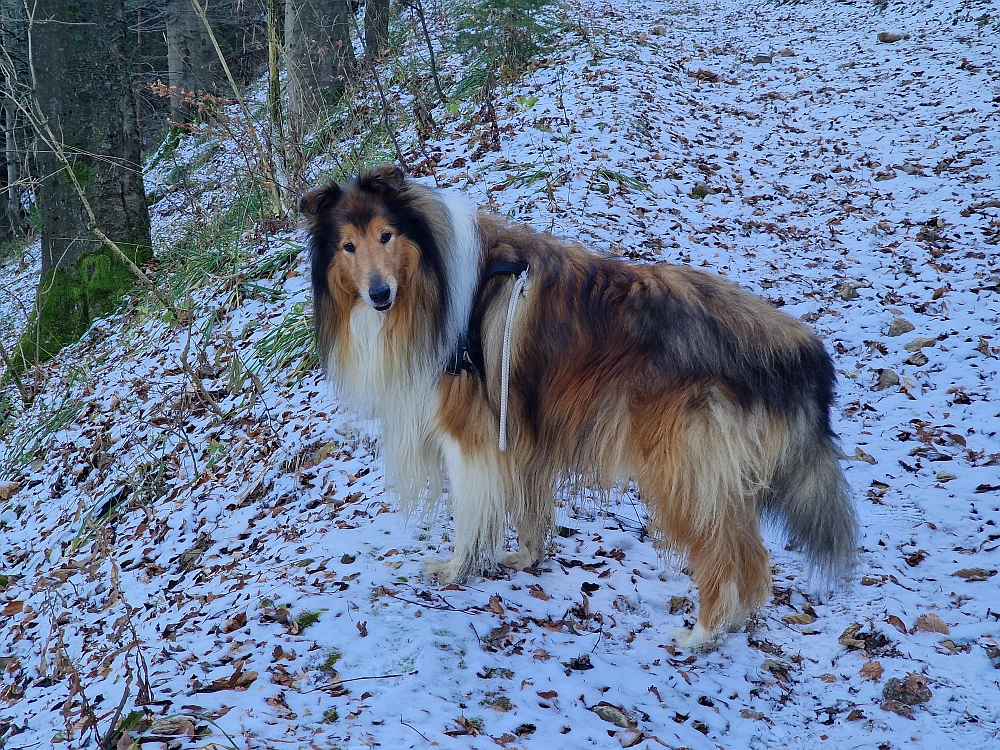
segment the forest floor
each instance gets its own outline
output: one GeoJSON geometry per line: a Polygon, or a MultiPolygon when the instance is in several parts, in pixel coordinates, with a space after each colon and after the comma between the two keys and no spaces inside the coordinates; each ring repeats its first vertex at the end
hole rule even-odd
{"type": "MultiPolygon", "coordinates": [[[[761,3],[750,0],[578,1],[568,11],[572,23],[556,52],[496,104],[502,140],[499,151],[483,150],[483,127],[461,111],[429,145],[428,182],[464,191],[478,205],[619,255],[684,262],[724,275],[812,325],[833,355],[840,375],[835,417],[862,526],[862,561],[854,587],[826,598],[814,595],[801,558],[771,534],[775,595],[746,631],[730,634],[709,654],[669,646],[667,632],[692,620],[694,589],[685,574],[657,558],[641,511],[627,494],[604,506],[569,497],[559,512],[560,530],[541,569],[440,588],[421,578],[420,562],[449,550],[448,512],[406,519],[384,492],[372,434],[351,425],[315,368],[294,375],[267,335],[308,318],[307,264],[296,229],[274,237],[253,229],[239,236],[257,278],[222,274],[192,297],[193,323],[185,327],[140,298],[50,364],[43,390],[0,447],[0,748],[79,747],[126,727],[118,748],[138,739],[171,747],[476,747],[804,748],[995,747],[1000,733],[1000,391],[1000,264],[1000,30],[995,5],[986,1],[761,3]]],[[[30,262],[0,268],[0,333],[6,345],[23,321],[38,268],[30,262]]],[[[223,146],[187,177],[203,187],[196,210],[210,215],[233,200],[226,187],[240,162],[223,146]]],[[[158,242],[165,246],[190,214],[179,193],[166,192],[153,209],[158,242]]],[[[149,186],[167,181],[160,167],[148,175],[149,186]]]]}

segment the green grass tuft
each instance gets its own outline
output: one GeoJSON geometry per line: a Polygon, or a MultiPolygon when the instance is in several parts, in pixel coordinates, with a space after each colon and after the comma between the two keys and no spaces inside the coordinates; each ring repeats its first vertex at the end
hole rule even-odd
{"type": "Polygon", "coordinates": [[[333,670],[338,662],[342,657],[342,653],[336,649],[331,649],[327,654],[326,658],[318,667],[318,669],[328,671],[333,670]]]}
{"type": "Polygon", "coordinates": [[[161,257],[161,285],[169,289],[174,299],[179,299],[202,287],[212,279],[241,273],[249,259],[249,251],[241,240],[245,230],[268,215],[271,209],[269,200],[259,186],[252,186],[240,193],[229,209],[209,220],[193,222],[181,239],[165,251],[161,257]]]}
{"type": "Polygon", "coordinates": [[[316,623],[320,619],[321,615],[324,610],[317,611],[308,611],[302,613],[296,618],[299,626],[300,631],[303,631],[310,626],[316,623]]]}
{"type": "Polygon", "coordinates": [[[267,333],[255,344],[253,360],[248,364],[248,368],[254,375],[271,377],[290,367],[292,372],[288,375],[288,382],[293,385],[299,383],[305,375],[317,367],[319,360],[313,342],[313,317],[307,313],[305,302],[297,302],[278,325],[267,333]]]}

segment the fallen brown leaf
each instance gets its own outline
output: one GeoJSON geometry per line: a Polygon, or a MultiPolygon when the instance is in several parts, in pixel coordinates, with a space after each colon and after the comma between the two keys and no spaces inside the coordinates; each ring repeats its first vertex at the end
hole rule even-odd
{"type": "Polygon", "coordinates": [[[935,632],[947,635],[950,634],[949,626],[937,615],[933,613],[925,613],[917,618],[914,628],[911,632],[935,632]]]}
{"type": "Polygon", "coordinates": [[[989,570],[981,568],[967,568],[956,571],[951,575],[962,578],[970,582],[977,582],[984,581],[997,574],[997,570],[989,570]]]}
{"type": "Polygon", "coordinates": [[[286,687],[290,687],[294,685],[296,681],[293,675],[289,674],[283,665],[280,664],[269,668],[272,674],[271,681],[272,683],[286,687]]]}
{"type": "Polygon", "coordinates": [[[475,719],[471,720],[462,715],[453,721],[457,728],[445,731],[445,734],[453,737],[462,736],[477,736],[483,734],[482,729],[481,722],[475,719]]]}
{"type": "Polygon", "coordinates": [[[913,712],[910,706],[895,700],[886,700],[880,705],[883,710],[889,711],[913,720],[913,712]]]}
{"type": "Polygon", "coordinates": [[[877,464],[877,460],[873,456],[869,454],[859,447],[856,447],[854,459],[857,460],[874,465],[877,464]]]}
{"type": "Polygon", "coordinates": [[[540,585],[536,584],[530,584],[528,587],[531,596],[540,600],[549,600],[551,597],[544,591],[540,585]]]}
{"type": "Polygon", "coordinates": [[[195,689],[194,692],[199,693],[203,693],[216,692],[226,690],[245,690],[258,678],[258,673],[253,671],[243,671],[243,661],[239,661],[236,666],[234,672],[230,677],[218,679],[207,685],[203,685],[195,689]]]}
{"type": "Polygon", "coordinates": [[[195,723],[190,719],[183,716],[169,717],[154,722],[149,728],[151,732],[157,735],[174,736],[185,735],[193,740],[195,733],[195,723]]]}
{"type": "Polygon", "coordinates": [[[854,623],[848,626],[838,639],[839,643],[851,649],[861,649],[865,647],[865,642],[854,637],[864,628],[860,623],[854,623]]]}
{"type": "Polygon", "coordinates": [[[817,618],[814,616],[804,612],[800,613],[797,612],[783,616],[782,620],[789,624],[807,625],[815,622],[817,618]]]}
{"type": "Polygon", "coordinates": [[[247,617],[246,613],[239,613],[225,623],[222,630],[224,634],[228,634],[245,627],[247,621],[247,617]]]}
{"type": "Polygon", "coordinates": [[[862,667],[859,673],[861,675],[866,679],[870,679],[876,681],[880,680],[884,672],[884,669],[878,661],[867,661],[862,667]]]}
{"type": "Polygon", "coordinates": [[[904,622],[899,617],[894,615],[890,615],[886,620],[887,623],[891,625],[903,634],[907,634],[907,629],[904,622]]]}
{"type": "Polygon", "coordinates": [[[919,549],[907,555],[903,558],[910,567],[915,567],[928,557],[929,553],[922,549],[919,549]]]}

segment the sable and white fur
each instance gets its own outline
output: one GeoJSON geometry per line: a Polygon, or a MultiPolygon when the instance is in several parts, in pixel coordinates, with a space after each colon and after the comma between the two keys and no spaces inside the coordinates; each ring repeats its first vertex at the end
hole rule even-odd
{"type": "Polygon", "coordinates": [[[722,630],[735,628],[768,599],[771,589],[770,558],[759,531],[763,517],[778,521],[826,580],[843,578],[855,562],[857,525],[829,420],[836,372],[822,344],[801,323],[723,279],[684,266],[630,263],[471,210],[458,196],[410,182],[394,167],[383,165],[342,186],[332,184],[307,194],[300,203],[309,230],[317,341],[325,369],[356,413],[379,421],[388,485],[410,506],[440,497],[445,469],[455,527],[455,553],[449,561],[431,561],[424,569],[442,582],[463,580],[501,564],[521,568],[540,563],[555,519],[555,495],[567,486],[604,493],[633,481],[647,507],[658,546],[686,557],[701,600],[695,630],[679,630],[674,639],[689,647],[708,643],[722,630]],[[507,452],[498,451],[502,341],[514,276],[503,273],[483,282],[487,268],[510,260],[529,263],[528,281],[514,317],[511,351],[507,452]],[[483,373],[445,374],[443,366],[465,332],[481,343],[483,373]],[[508,521],[518,530],[518,552],[502,555],[508,521]]]}

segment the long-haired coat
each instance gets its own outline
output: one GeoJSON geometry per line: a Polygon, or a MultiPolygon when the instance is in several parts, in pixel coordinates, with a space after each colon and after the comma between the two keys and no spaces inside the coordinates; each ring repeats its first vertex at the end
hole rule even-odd
{"type": "Polygon", "coordinates": [[[316,336],[324,367],[347,404],[363,417],[378,419],[388,486],[410,505],[441,496],[445,471],[455,527],[454,555],[449,561],[431,560],[424,570],[442,582],[462,580],[501,564],[518,568],[539,564],[555,520],[555,496],[568,485],[601,493],[634,481],[647,508],[658,545],[686,557],[701,600],[697,626],[673,634],[685,646],[709,643],[719,631],[738,627],[771,593],[770,557],[759,532],[762,517],[778,519],[821,574],[836,579],[849,571],[855,559],[857,527],[829,420],[836,371],[821,342],[801,323],[723,279],[684,266],[624,262],[472,210],[459,196],[409,182],[397,168],[383,165],[342,186],[331,184],[308,193],[300,202],[310,236],[316,336]],[[523,297],[515,301],[509,341],[508,450],[498,449],[505,330],[515,283],[527,265],[523,297]],[[518,532],[518,551],[503,556],[508,518],[518,532]]]}

